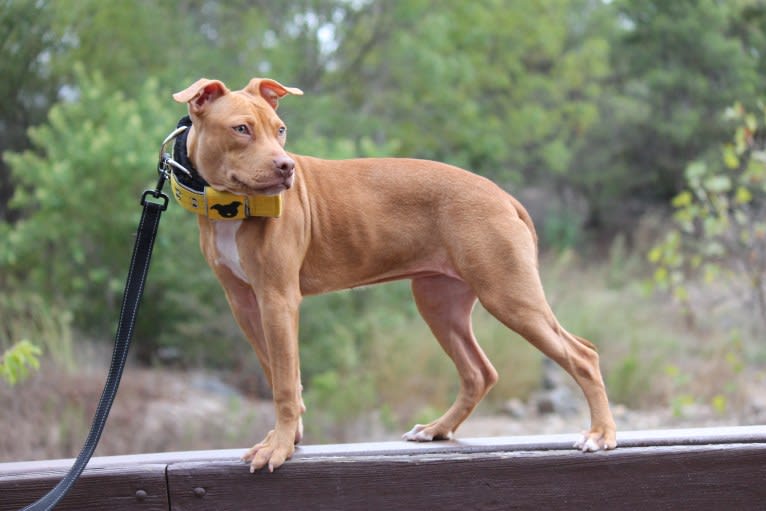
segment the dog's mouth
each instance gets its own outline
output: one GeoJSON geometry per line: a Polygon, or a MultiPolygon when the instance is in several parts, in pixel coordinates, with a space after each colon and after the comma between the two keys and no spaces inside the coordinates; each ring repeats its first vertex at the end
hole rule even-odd
{"type": "Polygon", "coordinates": [[[294,176],[276,178],[271,183],[261,183],[253,184],[249,183],[235,175],[231,175],[231,180],[236,190],[234,193],[245,195],[277,195],[291,188],[294,182],[294,176]]]}

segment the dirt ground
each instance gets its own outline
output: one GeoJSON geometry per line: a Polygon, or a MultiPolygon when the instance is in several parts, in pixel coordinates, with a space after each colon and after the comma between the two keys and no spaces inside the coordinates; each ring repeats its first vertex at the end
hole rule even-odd
{"type": "MultiPolygon", "coordinates": [[[[246,447],[259,440],[273,424],[273,409],[270,401],[249,399],[210,373],[129,368],[123,378],[122,385],[96,455],[246,447]]],[[[102,387],[104,375],[97,371],[73,374],[43,370],[13,389],[0,384],[0,461],[13,461],[70,457],[76,455],[84,439],[102,387]]],[[[537,394],[525,402],[517,400],[509,402],[503,411],[490,413],[481,411],[470,418],[458,432],[458,437],[474,437],[572,433],[573,441],[588,424],[587,410],[581,397],[571,389],[556,389],[557,398],[563,398],[564,406],[550,405],[545,394],[537,394]]],[[[709,406],[690,404],[674,410],[665,405],[636,411],[617,404],[612,406],[620,431],[669,428],[766,424],[766,374],[754,374],[745,392],[746,401],[737,413],[719,413],[709,406]]],[[[344,441],[398,441],[401,431],[388,430],[380,425],[360,427],[349,425],[344,441]]],[[[306,423],[306,443],[319,443],[312,440],[311,423],[306,423]]]]}

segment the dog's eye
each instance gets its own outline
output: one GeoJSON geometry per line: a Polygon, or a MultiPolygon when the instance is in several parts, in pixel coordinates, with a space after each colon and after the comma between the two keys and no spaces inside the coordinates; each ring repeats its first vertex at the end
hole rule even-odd
{"type": "Polygon", "coordinates": [[[280,137],[286,135],[286,128],[287,127],[283,126],[278,129],[278,134],[280,137]]]}
{"type": "Polygon", "coordinates": [[[233,127],[233,128],[237,133],[245,135],[249,135],[250,134],[250,130],[248,126],[244,124],[239,125],[233,127]]]}

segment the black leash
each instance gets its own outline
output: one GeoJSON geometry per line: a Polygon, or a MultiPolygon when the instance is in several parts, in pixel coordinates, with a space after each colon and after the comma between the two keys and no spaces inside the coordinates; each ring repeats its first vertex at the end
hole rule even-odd
{"type": "Polygon", "coordinates": [[[70,490],[81,474],[92,456],[102,433],[120,383],[134,329],[139,305],[143,291],[161,215],[168,207],[168,196],[162,193],[162,188],[172,169],[173,161],[169,154],[164,153],[166,145],[187,128],[182,128],[171,133],[162,144],[158,169],[160,176],[155,189],[144,191],[140,203],[144,207],[138,228],[131,261],[124,292],[120,317],[116,333],[112,359],[103,391],[100,398],[90,430],[83,447],[70,470],[58,484],[39,500],[20,511],[47,511],[53,509],[70,490]]]}

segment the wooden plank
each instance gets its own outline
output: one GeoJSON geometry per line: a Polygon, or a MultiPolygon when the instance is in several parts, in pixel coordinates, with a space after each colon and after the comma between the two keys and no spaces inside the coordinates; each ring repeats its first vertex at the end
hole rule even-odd
{"type": "MultiPolygon", "coordinates": [[[[106,509],[113,511],[131,510],[146,511],[166,511],[169,507],[165,464],[140,464],[123,466],[112,464],[104,466],[97,462],[94,467],[88,467],[69,493],[55,509],[59,510],[102,511],[106,509]]],[[[42,462],[3,465],[23,465],[25,469],[10,474],[10,467],[4,467],[0,475],[0,511],[16,511],[30,504],[43,495],[62,479],[72,460],[66,460],[70,462],[65,467],[49,468],[42,462]]]]}
{"type": "MultiPolygon", "coordinates": [[[[579,435],[571,434],[553,434],[504,437],[471,438],[448,441],[417,443],[407,442],[385,442],[334,444],[299,446],[295,458],[363,454],[389,455],[453,452],[486,452],[502,450],[556,450],[571,451],[575,441],[579,439],[579,435]]],[[[618,431],[617,437],[619,448],[628,447],[644,447],[667,446],[731,444],[766,443],[766,425],[710,428],[693,428],[633,431],[618,431]]],[[[237,458],[244,450],[216,451],[228,458],[237,458]]]]}
{"type": "MultiPolygon", "coordinates": [[[[572,450],[572,445],[580,436],[573,434],[553,434],[549,435],[524,435],[504,437],[460,438],[456,440],[418,443],[398,441],[308,445],[299,445],[295,457],[299,458],[362,454],[393,455],[450,452],[477,452],[503,450],[572,450]]],[[[618,431],[619,447],[647,447],[667,445],[700,445],[750,443],[766,443],[766,425],[747,426],[627,431],[618,431]]],[[[233,461],[239,459],[245,448],[228,449],[170,452],[94,457],[89,464],[89,468],[99,467],[161,464],[165,465],[182,462],[201,461],[233,461]]],[[[66,471],[73,463],[73,459],[56,459],[52,460],[0,463],[0,479],[3,475],[44,469],[66,471]]]]}
{"type": "Polygon", "coordinates": [[[702,446],[628,447],[607,453],[586,454],[560,450],[428,453],[404,455],[356,454],[352,456],[299,457],[272,474],[265,472],[250,474],[242,463],[230,461],[177,463],[169,467],[168,478],[173,510],[193,511],[214,508],[221,511],[260,507],[284,510],[322,509],[361,509],[366,511],[400,509],[491,510],[652,509],[656,510],[763,509],[766,497],[766,444],[722,444],[702,446]]]}

